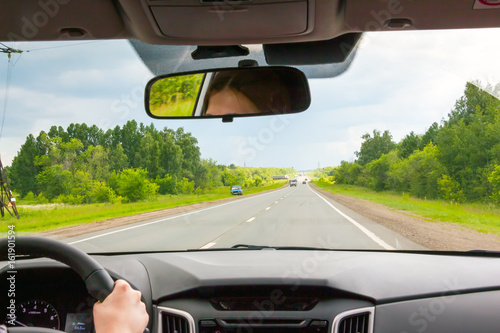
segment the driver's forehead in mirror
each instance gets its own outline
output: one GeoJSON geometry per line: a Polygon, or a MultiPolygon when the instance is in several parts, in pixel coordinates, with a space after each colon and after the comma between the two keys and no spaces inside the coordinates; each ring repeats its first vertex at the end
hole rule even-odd
{"type": "Polygon", "coordinates": [[[290,97],[288,89],[285,83],[276,71],[263,69],[257,70],[252,70],[228,70],[215,73],[211,80],[205,97],[203,109],[203,114],[210,116],[215,116],[237,114],[275,114],[287,112],[290,108],[290,97]]]}

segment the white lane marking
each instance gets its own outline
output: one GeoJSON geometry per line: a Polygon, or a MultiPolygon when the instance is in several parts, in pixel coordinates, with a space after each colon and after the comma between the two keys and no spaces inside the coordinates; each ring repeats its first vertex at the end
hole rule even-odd
{"type": "Polygon", "coordinates": [[[268,211],[267,210],[271,209],[271,207],[268,207],[264,210],[268,211]]]}
{"type": "Polygon", "coordinates": [[[177,215],[166,218],[145,223],[126,228],[105,233],[68,243],[70,245],[79,243],[98,238],[125,231],[134,229],[170,220],[195,214],[203,212],[209,210],[244,201],[275,193],[275,191],[263,194],[247,198],[237,200],[218,205],[194,211],[189,212],[179,215],[177,215]]]}
{"type": "Polygon", "coordinates": [[[245,222],[251,222],[256,219],[255,218],[255,217],[253,217],[249,219],[245,222]]]}
{"type": "Polygon", "coordinates": [[[275,204],[279,203],[277,202],[279,201],[275,201],[275,204]]]}
{"type": "Polygon", "coordinates": [[[358,228],[375,242],[382,247],[387,250],[395,250],[395,248],[394,248],[385,242],[373,233],[356,221],[342,212],[337,208],[334,206],[322,196],[321,195],[310,188],[313,193],[315,194],[324,201],[333,209],[339,214],[342,216],[358,228]]]}
{"type": "Polygon", "coordinates": [[[211,242],[201,247],[200,249],[207,249],[211,247],[217,243],[215,242],[211,242]]]}

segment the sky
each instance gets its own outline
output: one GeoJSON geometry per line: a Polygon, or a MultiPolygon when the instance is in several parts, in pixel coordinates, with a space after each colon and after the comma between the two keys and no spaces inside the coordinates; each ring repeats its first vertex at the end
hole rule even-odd
{"type": "Polygon", "coordinates": [[[365,34],[356,57],[347,72],[335,78],[309,80],[313,104],[303,113],[291,115],[237,119],[232,123],[223,123],[219,120],[153,120],[146,115],[143,102],[144,86],[153,76],[137,56],[128,41],[58,42],[4,44],[27,51],[20,55],[13,55],[10,87],[5,93],[8,69],[7,55],[0,54],[0,116],[5,115],[2,134],[0,138],[0,152],[3,165],[9,165],[30,133],[36,136],[42,130],[48,131],[52,125],[66,127],[71,123],[94,124],[105,130],[120,125],[131,119],[148,124],[153,123],[158,129],[183,127],[197,137],[203,158],[211,158],[219,163],[263,167],[293,167],[297,170],[308,170],[320,167],[339,165],[341,160],[354,161],[362,141],[361,136],[376,129],[390,131],[396,143],[411,131],[422,135],[433,122],[442,122],[463,92],[466,82],[474,80],[495,84],[500,82],[500,66],[496,59],[500,51],[500,29],[374,33],[365,34]]]}

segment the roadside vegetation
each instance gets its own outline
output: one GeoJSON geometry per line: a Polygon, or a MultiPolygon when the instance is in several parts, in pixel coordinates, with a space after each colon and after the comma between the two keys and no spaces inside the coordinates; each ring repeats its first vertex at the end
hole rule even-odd
{"type": "Polygon", "coordinates": [[[433,123],[424,134],[409,133],[398,143],[394,142],[389,131],[374,130],[372,134],[368,133],[362,136],[363,142],[359,151],[355,153],[357,158],[354,162],[342,161],[340,166],[323,168],[314,172],[313,176],[331,183],[362,186],[379,192],[392,191],[399,193],[406,193],[413,197],[424,199],[440,199],[453,203],[480,203],[500,205],[500,101],[492,95],[500,96],[500,84],[494,87],[488,85],[483,91],[478,83],[467,83],[463,96],[458,99],[454,107],[441,124],[433,123]]]}
{"type": "MultiPolygon", "coordinates": [[[[227,187],[218,187],[204,192],[203,194],[195,194],[159,195],[148,200],[125,204],[121,203],[112,204],[108,203],[86,204],[75,205],[69,204],[60,204],[26,205],[36,203],[21,200],[19,209],[20,221],[7,215],[4,219],[0,220],[0,233],[7,230],[7,226],[16,223],[16,232],[19,234],[27,234],[94,222],[107,220],[112,218],[125,216],[171,208],[232,197],[227,187]]],[[[256,187],[248,187],[244,193],[246,195],[279,188],[287,184],[286,180],[269,182],[269,184],[256,187]]]]}
{"type": "Polygon", "coordinates": [[[500,93],[500,84],[494,87],[488,85],[483,90],[478,82],[467,83],[463,96],[458,99],[454,107],[441,124],[433,123],[424,134],[409,133],[398,143],[394,142],[389,131],[375,130],[362,136],[363,142],[354,162],[342,161],[339,166],[318,169],[310,173],[319,187],[334,193],[343,194],[380,203],[399,210],[403,210],[436,221],[453,222],[482,232],[500,235],[500,101],[496,98],[500,93]]]}
{"type": "Polygon", "coordinates": [[[114,217],[228,197],[231,185],[242,185],[245,194],[283,186],[285,182],[272,180],[274,175],[293,175],[297,172],[292,168],[259,168],[220,164],[210,159],[202,159],[197,139],[182,128],[174,130],[166,128],[159,130],[152,125],[148,126],[130,120],[122,127],[118,126],[105,132],[94,125],[72,124],[66,129],[54,126],[47,132],[42,131],[37,137],[29,135],[11,165],[6,169],[10,184],[19,205],[47,205],[45,209],[20,208],[20,219],[17,230],[38,230],[114,217]],[[27,226],[33,221],[34,228],[27,226]],[[60,222],[56,221],[59,215],[60,222]]]}

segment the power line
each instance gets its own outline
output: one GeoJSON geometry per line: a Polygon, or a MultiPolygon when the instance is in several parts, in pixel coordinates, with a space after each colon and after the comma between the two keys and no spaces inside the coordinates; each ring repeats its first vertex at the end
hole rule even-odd
{"type": "Polygon", "coordinates": [[[7,73],[5,89],[4,98],[2,119],[0,127],[0,140],[1,140],[3,133],[3,131],[7,110],[8,94],[12,77],[12,71],[13,67],[10,56],[7,65],[7,73]]]}
{"type": "Polygon", "coordinates": [[[25,51],[27,52],[31,52],[36,51],[53,49],[60,48],[70,47],[82,45],[87,44],[96,43],[101,41],[87,41],[89,42],[75,43],[74,43],[66,45],[60,45],[48,47],[42,48],[32,49],[25,51]]]}

